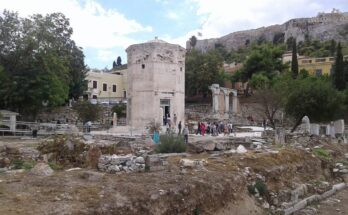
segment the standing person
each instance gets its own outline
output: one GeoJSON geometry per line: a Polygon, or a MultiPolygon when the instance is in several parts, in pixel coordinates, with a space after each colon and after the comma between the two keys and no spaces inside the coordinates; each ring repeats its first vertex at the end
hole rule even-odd
{"type": "Polygon", "coordinates": [[[179,121],[178,128],[179,132],[178,130],[178,135],[182,134],[181,133],[182,125],[181,126],[181,121],[179,121]]]}
{"type": "Polygon", "coordinates": [[[201,124],[202,123],[198,122],[198,126],[197,130],[196,135],[201,134],[201,124]]]}
{"type": "Polygon", "coordinates": [[[168,121],[168,117],[167,114],[165,114],[164,119],[164,125],[166,126],[168,121]]]}
{"type": "Polygon", "coordinates": [[[206,128],[204,123],[202,121],[201,126],[201,135],[204,136],[205,134],[206,128]]]}
{"type": "Polygon", "coordinates": [[[90,133],[91,129],[91,125],[92,125],[91,121],[88,121],[86,124],[87,128],[87,132],[90,133]]]}
{"type": "Polygon", "coordinates": [[[186,124],[183,130],[184,140],[187,145],[188,143],[188,137],[189,131],[187,127],[187,126],[186,124]]]}
{"type": "Polygon", "coordinates": [[[171,127],[170,123],[167,123],[166,126],[166,133],[169,134],[170,133],[170,129],[171,127]]]}
{"type": "Polygon", "coordinates": [[[159,141],[159,132],[156,130],[155,129],[153,136],[153,141],[156,145],[159,141]]]}

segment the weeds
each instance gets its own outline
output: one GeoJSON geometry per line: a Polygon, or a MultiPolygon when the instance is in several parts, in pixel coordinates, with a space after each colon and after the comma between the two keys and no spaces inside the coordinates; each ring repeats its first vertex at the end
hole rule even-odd
{"type": "Polygon", "coordinates": [[[321,148],[318,148],[313,150],[315,155],[321,159],[326,160],[326,161],[331,159],[331,157],[330,153],[326,150],[321,148]]]}

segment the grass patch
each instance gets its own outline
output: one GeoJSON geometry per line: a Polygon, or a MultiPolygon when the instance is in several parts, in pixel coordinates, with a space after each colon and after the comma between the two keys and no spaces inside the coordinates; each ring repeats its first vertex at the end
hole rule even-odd
{"type": "Polygon", "coordinates": [[[35,166],[36,162],[34,161],[27,161],[16,159],[11,162],[11,167],[12,165],[13,169],[22,169],[29,170],[33,168],[35,166]]]}
{"type": "Polygon", "coordinates": [[[168,134],[164,135],[161,135],[160,137],[160,141],[158,145],[156,145],[156,149],[155,149],[157,153],[178,153],[185,152],[187,147],[185,143],[184,144],[184,139],[182,136],[178,136],[173,134],[168,134]]]}
{"type": "Polygon", "coordinates": [[[316,148],[318,149],[314,149],[313,151],[315,155],[321,159],[326,160],[326,161],[331,159],[331,157],[330,153],[326,150],[321,148],[316,148]]]}

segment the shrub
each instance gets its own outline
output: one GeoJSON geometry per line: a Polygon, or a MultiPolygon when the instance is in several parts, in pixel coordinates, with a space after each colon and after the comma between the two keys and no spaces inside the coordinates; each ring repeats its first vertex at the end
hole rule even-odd
{"type": "Polygon", "coordinates": [[[250,194],[255,195],[256,193],[256,188],[257,190],[260,195],[261,196],[265,197],[267,195],[268,191],[267,185],[260,179],[257,179],[255,183],[256,184],[250,185],[248,185],[247,188],[250,194]]]}
{"type": "Polygon", "coordinates": [[[101,107],[97,104],[91,104],[90,102],[86,101],[79,101],[78,103],[74,104],[73,108],[77,113],[80,119],[85,123],[89,121],[96,121],[100,118],[102,111],[101,107]]]}
{"type": "Polygon", "coordinates": [[[255,184],[254,186],[259,192],[260,196],[265,196],[268,192],[267,186],[261,179],[257,179],[255,184]]]}
{"type": "Polygon", "coordinates": [[[173,134],[168,134],[164,135],[161,135],[160,138],[160,142],[156,147],[156,152],[161,153],[178,153],[185,152],[186,150],[186,145],[182,136],[177,136],[173,134]]]}

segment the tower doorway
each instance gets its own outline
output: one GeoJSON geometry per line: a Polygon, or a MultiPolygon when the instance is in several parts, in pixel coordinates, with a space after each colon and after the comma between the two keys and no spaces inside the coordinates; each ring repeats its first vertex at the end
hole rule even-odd
{"type": "Polygon", "coordinates": [[[160,99],[160,108],[162,108],[163,112],[163,125],[165,125],[170,122],[170,99],[160,99]]]}

